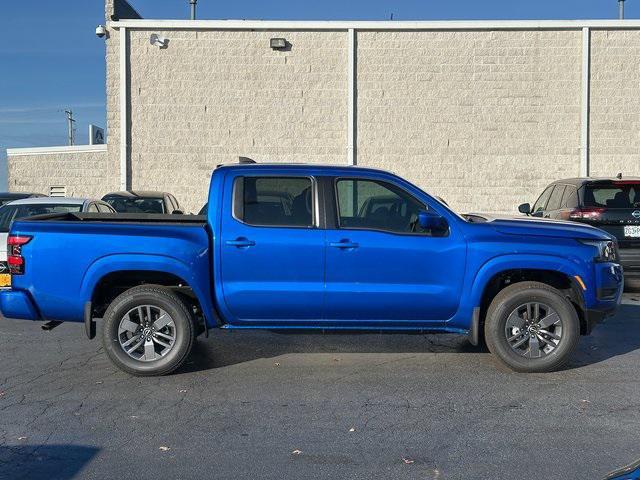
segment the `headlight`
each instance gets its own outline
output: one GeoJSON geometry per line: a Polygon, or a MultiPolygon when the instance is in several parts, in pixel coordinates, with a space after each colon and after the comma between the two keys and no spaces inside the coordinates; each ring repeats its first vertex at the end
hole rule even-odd
{"type": "Polygon", "coordinates": [[[593,258],[597,262],[617,262],[618,260],[617,246],[615,241],[606,240],[600,241],[581,240],[581,243],[595,247],[597,250],[597,255],[593,258]]]}

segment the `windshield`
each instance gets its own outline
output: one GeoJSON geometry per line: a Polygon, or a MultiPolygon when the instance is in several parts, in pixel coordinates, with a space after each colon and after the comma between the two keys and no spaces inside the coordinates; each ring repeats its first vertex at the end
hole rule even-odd
{"type": "Polygon", "coordinates": [[[615,182],[610,184],[595,184],[586,186],[584,198],[584,205],[587,207],[598,207],[627,209],[640,208],[640,183],[626,182],[615,182]]]}
{"type": "Polygon", "coordinates": [[[61,213],[77,213],[81,211],[82,205],[62,204],[52,204],[34,204],[12,205],[10,204],[0,207],[0,232],[5,233],[9,231],[11,223],[14,220],[39,215],[61,213]]]}
{"type": "Polygon", "coordinates": [[[164,208],[164,202],[162,198],[123,198],[117,197],[119,198],[104,198],[103,200],[109,204],[119,213],[153,213],[160,214],[165,213],[164,208]]]}

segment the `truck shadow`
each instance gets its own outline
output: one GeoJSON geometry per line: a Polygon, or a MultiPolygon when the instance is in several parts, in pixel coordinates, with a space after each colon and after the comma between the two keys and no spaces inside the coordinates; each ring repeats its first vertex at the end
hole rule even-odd
{"type": "Polygon", "coordinates": [[[82,470],[100,450],[96,447],[72,445],[32,445],[22,444],[14,446],[0,446],[0,470],[2,478],[37,480],[69,480],[77,477],[82,470]]]}
{"type": "Polygon", "coordinates": [[[578,349],[567,368],[576,368],[599,363],[617,356],[623,355],[640,349],[640,303],[635,304],[623,304],[616,315],[608,319],[603,323],[596,326],[590,336],[581,337],[578,349]]]}
{"type": "MultiPolygon", "coordinates": [[[[264,358],[272,358],[287,354],[310,354],[397,353],[449,353],[470,354],[474,357],[486,357],[479,361],[491,362],[487,355],[488,351],[485,346],[473,347],[464,336],[447,334],[329,333],[278,333],[270,331],[212,331],[210,338],[197,341],[189,361],[177,373],[185,373],[229,366],[264,358]]],[[[616,316],[597,326],[590,336],[581,337],[577,351],[566,369],[579,368],[604,361],[640,349],[640,334],[635,333],[640,325],[640,303],[636,305],[623,304],[616,316]]]]}

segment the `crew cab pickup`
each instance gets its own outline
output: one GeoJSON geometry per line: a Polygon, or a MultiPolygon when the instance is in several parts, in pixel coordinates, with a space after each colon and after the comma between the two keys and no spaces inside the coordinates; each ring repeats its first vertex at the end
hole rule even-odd
{"type": "Polygon", "coordinates": [[[484,340],[492,354],[515,371],[542,372],[559,368],[567,362],[581,335],[590,333],[594,324],[614,312],[621,301],[623,278],[614,237],[588,225],[529,218],[504,219],[478,215],[460,216],[432,196],[394,174],[369,168],[243,163],[217,167],[211,178],[207,217],[191,216],[70,213],[15,221],[8,236],[8,261],[12,275],[12,287],[0,293],[0,308],[6,317],[43,321],[48,329],[63,321],[83,322],[91,339],[100,323],[106,353],[119,368],[136,375],[164,375],[179,367],[190,353],[195,337],[216,328],[235,329],[442,332],[465,334],[474,345],[484,340]]]}

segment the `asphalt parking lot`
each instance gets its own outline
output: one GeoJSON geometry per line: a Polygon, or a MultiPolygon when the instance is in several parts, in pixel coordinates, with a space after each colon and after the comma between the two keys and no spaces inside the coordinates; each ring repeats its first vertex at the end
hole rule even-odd
{"type": "Polygon", "coordinates": [[[640,301],[628,295],[620,313],[581,341],[576,358],[565,371],[536,375],[516,374],[497,367],[487,352],[470,346],[463,338],[447,335],[360,335],[278,334],[267,332],[213,332],[209,339],[200,339],[187,366],[176,374],[161,378],[132,378],[110,365],[98,341],[88,342],[80,325],[63,325],[47,334],[36,323],[8,320],[0,321],[0,478],[20,479],[123,478],[154,478],[279,479],[283,478],[426,479],[517,478],[600,479],[608,472],[640,458],[640,301]]]}

